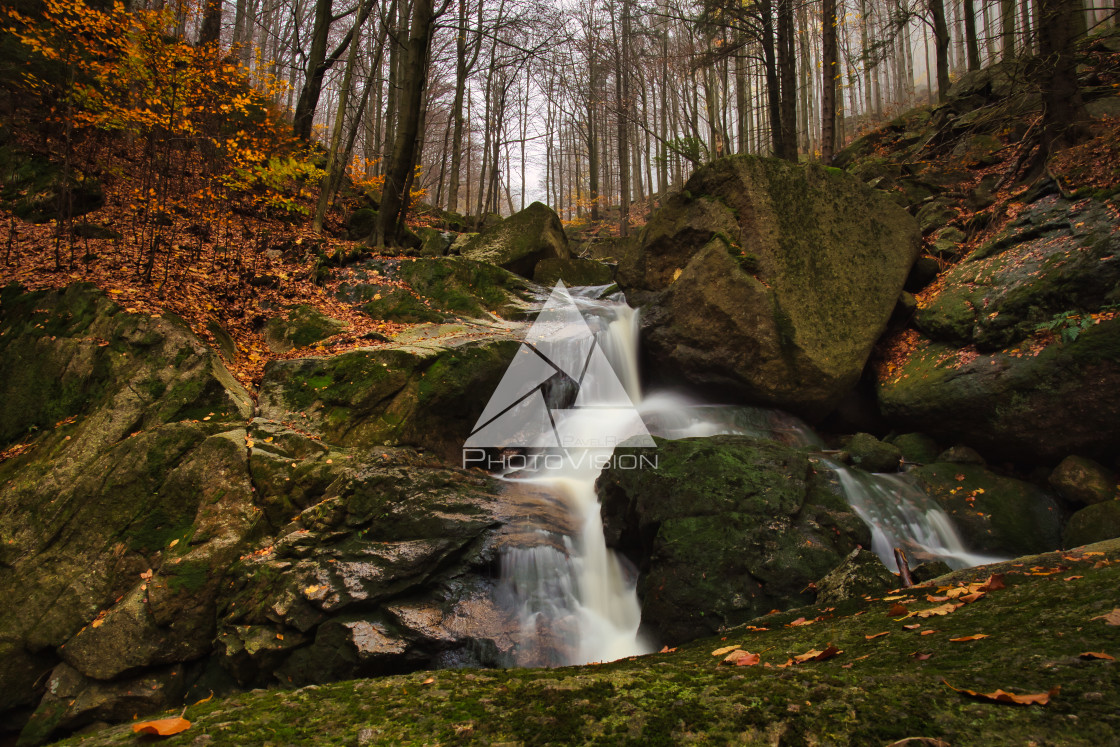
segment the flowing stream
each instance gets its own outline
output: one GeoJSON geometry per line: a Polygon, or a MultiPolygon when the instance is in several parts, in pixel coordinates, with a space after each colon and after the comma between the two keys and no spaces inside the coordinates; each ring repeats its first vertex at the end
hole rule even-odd
{"type": "MultiPolygon", "coordinates": [[[[612,660],[653,651],[653,643],[640,633],[641,612],[636,590],[637,572],[627,560],[607,547],[594,483],[618,444],[652,445],[650,434],[667,438],[740,434],[771,438],[793,445],[824,448],[819,438],[795,416],[761,408],[701,404],[675,391],[642,394],[638,364],[638,311],[628,307],[620,295],[599,301],[603,287],[572,289],[558,298],[555,292],[526,339],[557,371],[541,387],[543,400],[536,409],[550,414],[556,440],[541,443],[508,468],[504,479],[541,492],[563,505],[572,520],[567,533],[538,527],[539,543],[506,548],[502,556],[499,595],[518,616],[520,632],[508,664],[526,666],[559,666],[612,660]]],[[[902,546],[917,560],[941,559],[957,568],[996,560],[967,551],[948,517],[904,475],[867,474],[821,458],[818,463],[835,471],[851,506],[873,528],[873,549],[888,567],[894,568],[893,547],[902,546]]],[[[534,399],[523,395],[522,403],[510,410],[523,430],[534,399]]]]}

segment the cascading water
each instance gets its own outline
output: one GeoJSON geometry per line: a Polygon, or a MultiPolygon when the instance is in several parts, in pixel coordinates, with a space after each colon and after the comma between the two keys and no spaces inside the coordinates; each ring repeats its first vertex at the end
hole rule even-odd
{"type": "Polygon", "coordinates": [[[835,471],[850,505],[872,530],[872,550],[889,568],[895,565],[893,550],[897,547],[907,551],[911,559],[921,562],[939,560],[956,569],[1000,561],[1007,558],[984,555],[968,551],[949,516],[905,474],[868,473],[849,469],[827,460],[821,460],[835,471]]]}
{"type": "MultiPolygon", "coordinates": [[[[553,308],[556,292],[537,321],[549,327],[547,338],[531,328],[527,341],[557,372],[545,368],[539,403],[523,386],[507,399],[519,403],[509,409],[511,421],[524,432],[534,430],[533,419],[547,416],[554,435],[534,445],[504,478],[546,494],[570,513],[570,528],[565,532],[536,529],[537,541],[505,549],[501,562],[500,597],[518,617],[519,634],[508,663],[525,666],[555,666],[607,661],[651,651],[653,645],[640,634],[641,611],[636,591],[637,570],[607,547],[594,483],[618,443],[631,436],[630,445],[654,435],[672,439],[721,435],[751,435],[812,448],[824,448],[818,436],[792,415],[760,408],[699,404],[678,393],[658,392],[642,397],[638,364],[638,311],[627,306],[621,295],[597,301],[605,287],[575,289],[562,295],[568,310],[553,308]]],[[[892,568],[894,547],[906,547],[917,560],[940,559],[957,568],[999,560],[966,551],[949,518],[904,475],[867,474],[821,458],[820,464],[835,471],[852,507],[873,530],[873,550],[892,568]]],[[[526,358],[540,368],[540,363],[529,353],[526,358]]]]}

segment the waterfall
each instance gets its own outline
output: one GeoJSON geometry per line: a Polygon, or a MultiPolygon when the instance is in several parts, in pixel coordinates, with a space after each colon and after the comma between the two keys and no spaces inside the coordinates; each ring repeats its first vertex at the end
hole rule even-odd
{"type": "Polygon", "coordinates": [[[849,469],[828,460],[821,461],[835,471],[851,507],[872,530],[872,550],[888,568],[895,568],[894,548],[899,547],[906,551],[910,559],[922,562],[940,560],[955,569],[1002,561],[1008,558],[983,555],[968,551],[949,516],[905,474],[870,473],[849,469]]]}
{"type": "MultiPolygon", "coordinates": [[[[529,332],[520,362],[516,357],[466,445],[489,446],[493,432],[515,430],[530,447],[509,461],[501,479],[544,495],[568,514],[563,530],[538,526],[502,552],[498,598],[518,618],[519,634],[506,663],[523,666],[560,666],[612,660],[653,651],[653,643],[641,636],[636,568],[606,545],[594,482],[619,443],[652,445],[650,434],[672,439],[721,435],[749,435],[813,449],[824,449],[821,439],[795,416],[765,408],[703,404],[683,393],[663,391],[642,395],[638,359],[639,311],[628,307],[621,295],[599,300],[605,287],[566,289],[559,285],[529,332]]],[[[917,560],[940,559],[957,568],[1000,560],[966,551],[948,516],[905,475],[868,474],[821,459],[835,473],[853,509],[873,530],[873,549],[888,567],[894,567],[893,547],[904,547],[917,560]]]]}

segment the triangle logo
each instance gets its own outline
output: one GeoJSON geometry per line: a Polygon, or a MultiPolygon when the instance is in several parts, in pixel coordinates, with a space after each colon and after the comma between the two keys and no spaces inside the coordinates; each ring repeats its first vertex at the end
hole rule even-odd
{"type": "Polygon", "coordinates": [[[655,444],[623,384],[562,281],[558,281],[464,444],[464,448],[611,448],[626,441],[629,446],[651,447],[655,444]]]}

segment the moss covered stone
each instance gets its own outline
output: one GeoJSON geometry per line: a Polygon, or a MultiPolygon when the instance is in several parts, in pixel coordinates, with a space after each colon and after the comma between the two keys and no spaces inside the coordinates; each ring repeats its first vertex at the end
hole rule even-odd
{"type": "Polygon", "coordinates": [[[284,316],[275,317],[267,323],[263,334],[266,344],[272,352],[283,353],[296,348],[306,347],[339,333],[346,327],[345,323],[328,317],[313,306],[302,304],[291,308],[284,316]]]}
{"type": "Polygon", "coordinates": [[[921,466],[909,472],[951,517],[967,547],[973,551],[999,555],[1016,556],[1056,549],[1061,546],[1062,511],[1052,497],[1034,485],[1016,479],[998,475],[979,465],[940,463],[921,466]]]}
{"type": "MultiPolygon", "coordinates": [[[[775,443],[741,436],[658,442],[656,469],[606,469],[597,482],[608,539],[636,562],[641,572],[639,591],[643,604],[643,621],[665,641],[675,642],[718,631],[775,607],[786,607],[812,598],[808,586],[826,574],[857,545],[871,542],[868,530],[837,496],[821,498],[806,452],[775,443]]],[[[621,449],[618,453],[643,454],[642,449],[621,449]]]]}
{"type": "Polygon", "coordinates": [[[1067,457],[1054,469],[1049,478],[1049,483],[1063,498],[1076,504],[1089,505],[1120,499],[1120,478],[1116,473],[1091,459],[1074,455],[1067,457]]]}
{"type": "Polygon", "coordinates": [[[843,447],[849,454],[852,465],[869,472],[897,472],[902,455],[901,450],[898,446],[878,440],[870,434],[864,433],[858,433],[843,441],[843,447]]]}
{"type": "Polygon", "coordinates": [[[546,287],[553,287],[558,280],[563,280],[568,286],[592,286],[605,285],[612,282],[612,272],[609,266],[599,261],[576,258],[565,259],[555,258],[546,258],[537,263],[533,276],[533,281],[546,287]]]}
{"type": "Polygon", "coordinates": [[[782,407],[816,419],[826,414],[857,381],[873,345],[885,327],[918,251],[919,235],[912,218],[884,194],[872,190],[851,177],[813,165],[799,166],[775,159],[741,156],[721,159],[695,171],[681,192],[670,197],[643,229],[638,253],[619,264],[618,281],[631,304],[642,306],[645,348],[666,374],[730,392],[752,401],[782,407]]]}
{"type": "Polygon", "coordinates": [[[1073,514],[1066,527],[1063,536],[1063,543],[1066,548],[1072,548],[1120,537],[1120,500],[1112,500],[1086,507],[1073,514]]]}
{"type": "Polygon", "coordinates": [[[559,218],[553,210],[540,202],[534,202],[530,206],[482,232],[466,244],[460,252],[467,258],[496,265],[525,277],[531,277],[538,261],[550,257],[566,259],[570,256],[567,239],[559,218]]]}
{"type": "MultiPolygon", "coordinates": [[[[245,745],[303,744],[310,745],[472,743],[671,745],[689,742],[754,745],[793,744],[884,745],[921,737],[953,744],[1010,747],[1041,740],[1072,747],[1095,747],[1120,741],[1120,716],[1113,705],[1120,694],[1120,669],[1113,661],[1080,659],[1081,652],[1114,650],[1117,629],[1096,618],[1115,608],[1115,590],[1120,584],[1120,543],[1091,547],[1094,556],[1053,554],[1025,559],[1025,568],[1007,564],[946,577],[937,584],[953,584],[993,570],[1004,570],[1006,587],[933,622],[889,615],[890,603],[879,598],[801,608],[752,620],[753,628],[736,628],[667,652],[591,666],[556,669],[455,670],[372,678],[311,687],[243,693],[189,707],[190,731],[164,740],[173,747],[204,741],[245,745]],[[946,687],[945,683],[982,692],[1044,693],[1059,688],[1047,706],[1017,706],[971,699],[946,687]],[[761,655],[762,664],[750,667],[725,666],[711,652],[734,644],[761,655]],[[843,652],[829,660],[784,666],[790,658],[831,644],[843,652]],[[1069,582],[1024,573],[1031,567],[1082,577],[1069,582]],[[949,640],[980,633],[990,637],[968,643],[949,640]],[[798,618],[814,621],[809,625],[789,626],[798,618]]],[[[69,739],[64,745],[94,747],[135,743],[129,724],[69,739]]],[[[937,586],[914,589],[914,610],[937,606],[921,598],[937,586]]],[[[164,716],[156,708],[140,716],[164,716]]]]}
{"type": "Polygon", "coordinates": [[[1054,463],[1072,452],[1095,458],[1109,458],[1112,444],[1120,442],[1120,319],[1110,319],[1091,326],[1072,341],[1036,341],[988,354],[919,338],[894,372],[879,381],[878,395],[882,411],[896,427],[923,431],[945,442],[963,442],[986,454],[1024,463],[1038,458],[1054,463]]]}

